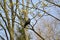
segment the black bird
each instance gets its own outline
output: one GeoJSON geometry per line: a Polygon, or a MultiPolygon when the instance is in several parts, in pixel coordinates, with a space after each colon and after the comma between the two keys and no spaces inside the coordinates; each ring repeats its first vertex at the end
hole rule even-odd
{"type": "Polygon", "coordinates": [[[25,22],[24,27],[25,28],[29,23],[30,25],[30,21],[32,20],[29,19],[25,22]]]}

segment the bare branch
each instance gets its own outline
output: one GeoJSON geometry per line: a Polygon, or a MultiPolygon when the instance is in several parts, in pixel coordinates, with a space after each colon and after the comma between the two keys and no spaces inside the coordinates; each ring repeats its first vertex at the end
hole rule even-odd
{"type": "Polygon", "coordinates": [[[0,12],[0,16],[4,22],[7,27],[7,24],[4,18],[0,12]]]}
{"type": "Polygon", "coordinates": [[[46,1],[57,6],[58,7],[60,7],[60,5],[54,3],[47,0],[46,1]]]}
{"type": "MultiPolygon", "coordinates": [[[[52,15],[45,11],[38,8],[30,7],[26,6],[27,7],[32,9],[36,9],[44,12],[48,15],[58,20],[59,22],[60,20],[60,19],[59,19],[52,15]]],[[[20,4],[23,6],[25,6],[25,5],[20,4]]]]}
{"type": "Polygon", "coordinates": [[[46,40],[34,30],[34,27],[39,19],[45,15],[43,14],[38,20],[37,19],[35,23],[32,27],[31,23],[30,26],[33,28],[27,28],[30,29],[35,33],[43,40],[46,40]]]}
{"type": "Polygon", "coordinates": [[[0,36],[2,39],[3,40],[5,40],[1,35],[0,36]]]}
{"type": "Polygon", "coordinates": [[[34,7],[35,7],[32,1],[32,0],[31,1],[31,2],[33,6],[34,7]]]}
{"type": "Polygon", "coordinates": [[[0,22],[0,26],[3,28],[6,35],[7,40],[9,40],[8,37],[6,30],[2,24],[0,22]]]}
{"type": "MultiPolygon", "coordinates": [[[[35,31],[33,27],[35,26],[29,25],[33,28],[30,28],[33,32],[37,34],[42,40],[46,40],[44,38],[35,31]]],[[[34,23],[34,25],[35,25],[35,24],[34,23]]]]}
{"type": "Polygon", "coordinates": [[[13,4],[12,0],[8,0],[10,1],[11,11],[12,16],[11,14],[12,18],[12,28],[14,28],[14,26],[15,14],[13,8],[13,4]]]}
{"type": "Polygon", "coordinates": [[[38,35],[42,40],[45,40],[42,36],[37,33],[33,28],[32,31],[38,35]]]}

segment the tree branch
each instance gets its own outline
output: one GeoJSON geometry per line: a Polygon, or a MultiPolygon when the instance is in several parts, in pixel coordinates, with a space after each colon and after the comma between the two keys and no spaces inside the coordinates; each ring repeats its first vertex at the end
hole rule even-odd
{"type": "Polygon", "coordinates": [[[47,0],[46,1],[57,6],[58,7],[60,7],[60,5],[54,3],[47,0]]]}
{"type": "Polygon", "coordinates": [[[3,40],[5,40],[1,35],[0,36],[2,39],[3,40]]]}
{"type": "Polygon", "coordinates": [[[6,35],[7,40],[9,40],[8,37],[6,30],[2,24],[0,22],[0,26],[3,28],[6,35]]]}
{"type": "MultiPolygon", "coordinates": [[[[35,26],[29,25],[33,28],[32,29],[30,28],[33,32],[39,36],[42,40],[46,40],[44,38],[35,31],[33,27],[35,26]]],[[[34,23],[34,25],[35,25],[35,24],[34,23]]]]}
{"type": "Polygon", "coordinates": [[[7,27],[7,24],[4,18],[0,12],[0,16],[4,22],[7,27]]]}
{"type": "Polygon", "coordinates": [[[59,19],[52,15],[45,11],[38,8],[33,7],[29,7],[24,5],[20,3],[20,5],[33,9],[36,9],[44,12],[48,15],[58,20],[59,22],[60,20],[60,19],[59,19]]]}

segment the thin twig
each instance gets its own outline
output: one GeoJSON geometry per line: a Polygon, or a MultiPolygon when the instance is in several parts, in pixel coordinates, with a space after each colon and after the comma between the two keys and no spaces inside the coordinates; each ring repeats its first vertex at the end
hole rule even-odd
{"type": "Polygon", "coordinates": [[[29,7],[24,5],[20,3],[20,5],[33,9],[36,9],[44,12],[48,15],[58,20],[59,22],[60,20],[60,19],[59,19],[52,15],[45,11],[38,8],[33,7],[29,7]]]}
{"type": "Polygon", "coordinates": [[[47,0],[46,1],[57,6],[58,7],[60,7],[60,5],[54,3],[47,0]]]}

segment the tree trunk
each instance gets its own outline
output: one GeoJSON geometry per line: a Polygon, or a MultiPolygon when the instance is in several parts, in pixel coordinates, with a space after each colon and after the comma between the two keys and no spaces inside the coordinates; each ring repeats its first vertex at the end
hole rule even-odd
{"type": "Polygon", "coordinates": [[[14,40],[14,29],[13,27],[10,31],[10,40],[14,40]]]}

